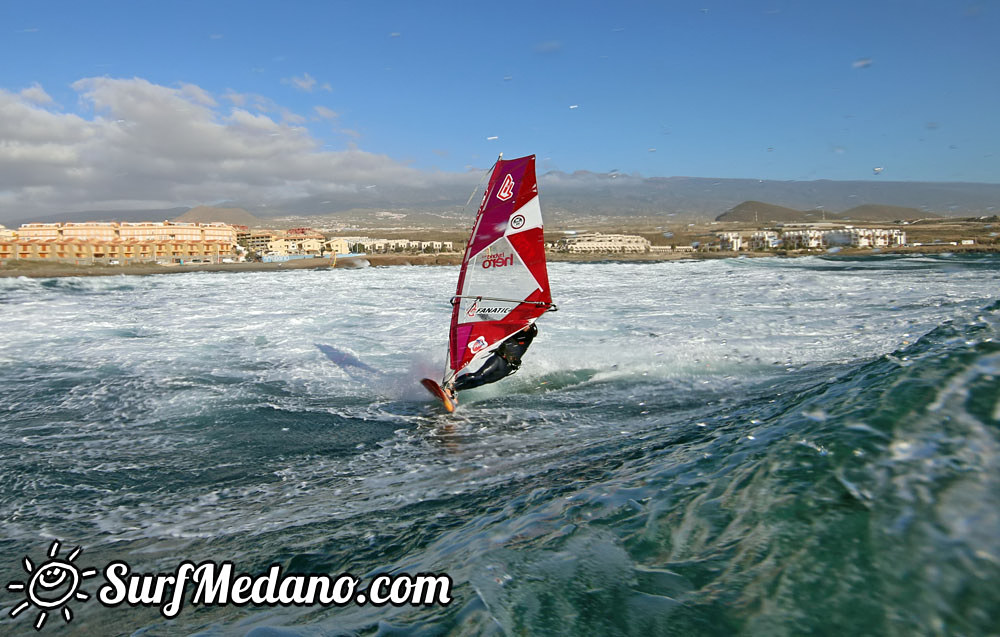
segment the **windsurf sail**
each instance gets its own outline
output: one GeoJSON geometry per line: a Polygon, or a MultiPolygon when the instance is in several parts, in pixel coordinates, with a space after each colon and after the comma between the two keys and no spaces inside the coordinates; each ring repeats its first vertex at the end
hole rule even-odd
{"type": "Polygon", "coordinates": [[[553,309],[546,267],[542,218],[535,174],[535,155],[509,160],[497,159],[484,194],[464,255],[453,305],[449,342],[449,363],[444,383],[467,371],[477,371],[487,356],[508,338],[534,321],[548,310],[553,309]]]}

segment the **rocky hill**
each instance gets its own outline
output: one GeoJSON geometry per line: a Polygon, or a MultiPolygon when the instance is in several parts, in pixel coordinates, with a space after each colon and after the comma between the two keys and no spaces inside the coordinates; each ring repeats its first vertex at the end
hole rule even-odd
{"type": "Polygon", "coordinates": [[[880,221],[885,222],[899,220],[911,220],[929,218],[937,218],[941,216],[914,208],[877,204],[867,204],[852,208],[843,212],[839,216],[845,220],[862,221],[880,221]]]}
{"type": "Polygon", "coordinates": [[[725,222],[741,222],[758,223],[779,222],[783,223],[813,221],[813,217],[804,212],[781,206],[757,201],[745,201],[732,208],[715,218],[716,221],[725,222]]]}

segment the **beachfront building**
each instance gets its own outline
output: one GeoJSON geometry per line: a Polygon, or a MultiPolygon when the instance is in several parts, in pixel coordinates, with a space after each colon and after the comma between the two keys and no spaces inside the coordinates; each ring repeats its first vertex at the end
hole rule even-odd
{"type": "Polygon", "coordinates": [[[782,233],[782,243],[785,248],[792,249],[818,249],[826,245],[827,231],[811,230],[804,229],[802,230],[790,230],[782,233]]]}
{"type": "Polygon", "coordinates": [[[783,246],[789,249],[821,249],[832,247],[875,248],[898,247],[906,244],[906,232],[897,229],[861,228],[847,226],[828,230],[804,229],[785,230],[782,234],[782,240],[783,246]]]}
{"type": "Polygon", "coordinates": [[[269,244],[275,241],[279,236],[278,232],[271,230],[255,230],[250,232],[241,244],[249,250],[261,254],[267,252],[269,244]]]}
{"type": "Polygon", "coordinates": [[[29,223],[20,225],[16,233],[18,239],[33,240],[59,240],[62,236],[62,224],[58,223],[29,223]]]}
{"type": "Polygon", "coordinates": [[[750,250],[765,250],[781,248],[792,250],[818,250],[833,247],[875,248],[890,247],[898,247],[906,245],[906,232],[897,229],[859,228],[848,226],[830,227],[834,224],[820,224],[799,224],[795,226],[783,228],[780,234],[772,230],[757,231],[751,234],[749,244],[750,250]]]}
{"type": "Polygon", "coordinates": [[[222,259],[231,255],[231,246],[220,242],[197,242],[179,241],[163,242],[114,239],[91,241],[73,238],[52,240],[19,239],[0,241],[0,259],[48,259],[79,264],[99,263],[126,264],[137,262],[182,263],[202,262],[219,263],[222,259]]]}
{"type": "Polygon", "coordinates": [[[100,222],[34,223],[22,224],[16,233],[18,239],[39,240],[77,239],[87,242],[93,242],[121,240],[150,241],[216,241],[232,245],[236,244],[236,233],[234,228],[226,224],[216,223],[203,224],[199,223],[181,223],[166,221],[162,222],[100,222]]]}
{"type": "Polygon", "coordinates": [[[906,236],[905,231],[894,229],[883,229],[851,228],[851,241],[850,245],[857,247],[869,247],[873,248],[892,247],[898,247],[906,244],[906,236]]]}
{"type": "Polygon", "coordinates": [[[453,243],[444,241],[411,241],[410,244],[412,248],[422,252],[449,252],[453,251],[453,243]]]}
{"type": "Polygon", "coordinates": [[[326,242],[329,251],[341,254],[352,252],[362,252],[374,254],[408,252],[454,252],[454,243],[450,241],[423,241],[404,239],[382,239],[363,236],[350,236],[346,237],[332,237],[326,242]],[[346,244],[346,251],[341,250],[346,244]]]}
{"type": "Polygon", "coordinates": [[[0,241],[8,241],[13,239],[16,237],[16,233],[12,230],[8,229],[4,226],[0,224],[0,241]]]}
{"type": "Polygon", "coordinates": [[[322,238],[283,235],[275,238],[267,244],[264,254],[279,256],[304,255],[320,256],[323,250],[323,243],[322,238]]]}
{"type": "Polygon", "coordinates": [[[562,237],[558,243],[558,250],[571,253],[644,253],[649,252],[650,242],[643,237],[636,235],[589,233],[562,237]]]}
{"type": "Polygon", "coordinates": [[[236,230],[226,224],[177,223],[166,221],[133,223],[97,222],[40,224],[36,223],[22,224],[14,238],[0,241],[0,258],[37,259],[49,259],[77,263],[102,262],[116,264],[154,261],[162,263],[219,262],[231,253],[235,244],[236,230]]]}
{"type": "Polygon", "coordinates": [[[759,251],[775,249],[781,246],[781,238],[776,231],[755,231],[750,236],[749,242],[750,250],[759,251]]]}
{"type": "Polygon", "coordinates": [[[325,241],[323,245],[325,252],[332,254],[347,254],[351,252],[350,246],[345,238],[332,238],[325,241]]]}
{"type": "Polygon", "coordinates": [[[246,226],[234,226],[236,232],[236,236],[237,244],[246,248],[247,242],[251,235],[251,230],[246,226]]]}
{"type": "Polygon", "coordinates": [[[720,241],[720,249],[726,251],[739,251],[744,249],[744,241],[742,235],[737,232],[725,232],[716,234],[720,241]]]}
{"type": "Polygon", "coordinates": [[[286,231],[270,229],[265,229],[241,232],[237,236],[238,244],[263,256],[320,256],[324,250],[324,235],[309,228],[295,228],[286,231]]]}
{"type": "Polygon", "coordinates": [[[63,239],[78,239],[84,242],[110,242],[122,238],[120,233],[121,229],[120,225],[115,223],[95,222],[87,222],[83,223],[67,223],[63,224],[61,235],[63,239]]]}
{"type": "Polygon", "coordinates": [[[236,228],[228,224],[220,223],[207,223],[205,224],[200,224],[202,231],[202,240],[207,242],[216,241],[235,247],[236,243],[236,228]]]}
{"type": "Polygon", "coordinates": [[[659,246],[651,245],[649,249],[649,253],[654,254],[681,253],[691,253],[695,251],[695,247],[691,245],[669,245],[659,246]]]}

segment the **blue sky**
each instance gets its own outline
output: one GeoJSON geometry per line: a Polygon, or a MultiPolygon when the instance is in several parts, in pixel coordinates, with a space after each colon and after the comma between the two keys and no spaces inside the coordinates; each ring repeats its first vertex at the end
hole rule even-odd
{"type": "Polygon", "coordinates": [[[1,0],[0,7],[0,217],[7,212],[210,203],[248,193],[264,201],[383,184],[436,184],[488,166],[497,155],[538,154],[540,171],[619,171],[649,176],[732,177],[789,180],[1000,181],[1000,3],[940,1],[795,2],[776,0],[668,2],[346,2],[202,1],[198,2],[1,0]]]}

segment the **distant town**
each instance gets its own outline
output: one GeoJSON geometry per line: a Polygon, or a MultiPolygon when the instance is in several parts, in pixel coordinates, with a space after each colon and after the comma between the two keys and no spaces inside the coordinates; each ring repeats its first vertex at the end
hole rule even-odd
{"type": "MultiPolygon", "coordinates": [[[[12,261],[33,260],[80,265],[125,265],[145,263],[180,265],[258,262],[275,263],[307,259],[355,258],[368,255],[460,254],[465,243],[439,239],[330,234],[307,227],[270,229],[218,222],[145,221],[141,222],[95,222],[23,223],[15,230],[0,226],[0,267],[12,261]]],[[[980,219],[967,237],[948,235],[948,240],[910,241],[903,227],[863,227],[841,222],[774,223],[764,227],[713,228],[718,222],[699,228],[688,227],[674,231],[628,233],[572,230],[548,231],[547,251],[555,255],[640,255],[674,257],[710,253],[803,253],[844,248],[857,249],[897,249],[927,246],[996,246],[1000,242],[987,219],[980,219]]]]}

